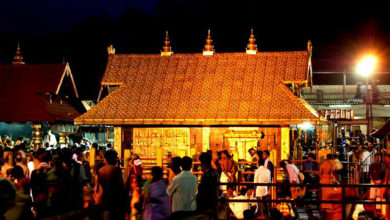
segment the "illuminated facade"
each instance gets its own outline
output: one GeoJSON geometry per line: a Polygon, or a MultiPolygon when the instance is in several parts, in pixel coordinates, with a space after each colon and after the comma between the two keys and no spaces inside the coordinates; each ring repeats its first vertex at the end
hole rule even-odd
{"type": "Polygon", "coordinates": [[[307,51],[275,52],[258,52],[252,31],[247,52],[231,53],[215,53],[209,30],[203,53],[179,54],[172,54],[167,36],[161,54],[110,54],[100,90],[112,91],[86,113],[75,119],[75,124],[86,125],[112,125],[119,128],[115,144],[123,155],[123,149],[128,148],[146,158],[153,158],[175,156],[193,156],[210,149],[214,151],[228,150],[238,159],[248,160],[248,149],[256,147],[270,150],[274,161],[288,158],[290,149],[290,126],[307,122],[318,124],[321,120],[317,112],[303,99],[295,95],[292,89],[311,85],[311,45],[307,51]],[[262,131],[265,136],[262,140],[262,131]]]}

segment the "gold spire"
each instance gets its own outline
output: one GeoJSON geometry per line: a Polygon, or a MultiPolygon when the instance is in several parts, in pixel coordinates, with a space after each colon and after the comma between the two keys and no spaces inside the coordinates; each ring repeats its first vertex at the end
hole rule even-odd
{"type": "Polygon", "coordinates": [[[11,63],[16,64],[24,64],[23,57],[21,51],[20,44],[18,41],[17,46],[16,53],[13,59],[13,62],[11,63]]]}
{"type": "Polygon", "coordinates": [[[310,54],[311,56],[312,54],[312,44],[310,40],[309,40],[307,44],[307,49],[310,54]]]}
{"type": "Polygon", "coordinates": [[[115,54],[115,49],[111,43],[109,47],[107,47],[107,51],[108,55],[112,55],[115,54]]]}
{"type": "Polygon", "coordinates": [[[170,45],[170,39],[169,41],[168,31],[166,31],[166,34],[164,42],[163,50],[161,52],[161,56],[169,56],[173,54],[173,52],[170,45]]]}
{"type": "Polygon", "coordinates": [[[213,46],[210,32],[211,32],[209,28],[208,33],[208,38],[207,36],[205,47],[203,51],[203,55],[213,55],[215,53],[214,46],[213,46]]]}
{"type": "Polygon", "coordinates": [[[249,40],[249,42],[246,49],[246,53],[249,54],[256,54],[258,50],[257,48],[257,44],[255,43],[255,39],[253,31],[253,29],[251,29],[251,34],[249,40]]]}

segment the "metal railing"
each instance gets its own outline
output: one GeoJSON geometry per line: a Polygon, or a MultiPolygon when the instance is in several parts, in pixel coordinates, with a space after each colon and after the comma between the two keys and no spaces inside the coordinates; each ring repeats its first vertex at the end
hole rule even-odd
{"type": "Polygon", "coordinates": [[[380,205],[378,204],[386,205],[390,205],[389,201],[378,201],[366,200],[358,199],[357,196],[351,197],[346,195],[347,189],[363,187],[372,188],[380,188],[385,187],[389,188],[390,184],[373,185],[369,184],[344,184],[346,183],[338,184],[303,184],[305,183],[298,184],[282,183],[277,183],[219,183],[219,185],[225,185],[230,184],[238,186],[261,186],[276,187],[276,191],[280,187],[306,187],[310,186],[319,188],[319,189],[332,187],[335,188],[341,188],[341,192],[338,199],[328,200],[317,199],[306,199],[292,200],[281,198],[283,199],[274,198],[276,199],[263,199],[259,200],[255,199],[219,199],[218,202],[230,202],[265,203],[290,203],[293,205],[298,202],[301,204],[323,204],[321,203],[330,204],[340,204],[342,207],[342,219],[347,219],[347,205],[350,204],[356,205],[357,204],[363,204],[380,205]]]}

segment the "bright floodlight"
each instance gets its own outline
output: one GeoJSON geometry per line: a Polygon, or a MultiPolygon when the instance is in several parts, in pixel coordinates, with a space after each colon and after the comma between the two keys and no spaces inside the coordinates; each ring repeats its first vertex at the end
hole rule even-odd
{"type": "Polygon", "coordinates": [[[376,64],[376,58],[372,56],[367,56],[362,59],[357,66],[357,73],[363,76],[368,77],[374,71],[376,64]]]}

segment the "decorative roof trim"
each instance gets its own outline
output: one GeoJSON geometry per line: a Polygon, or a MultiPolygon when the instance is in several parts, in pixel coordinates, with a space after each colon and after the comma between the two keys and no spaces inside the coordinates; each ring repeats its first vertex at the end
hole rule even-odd
{"type": "Polygon", "coordinates": [[[54,94],[58,95],[61,87],[63,83],[63,81],[65,77],[65,76],[69,76],[71,80],[73,89],[75,94],[76,98],[79,98],[78,91],[77,92],[77,87],[76,87],[74,79],[70,69],[69,63],[66,63],[66,65],[60,81],[57,87],[56,93],[54,94]]]}

